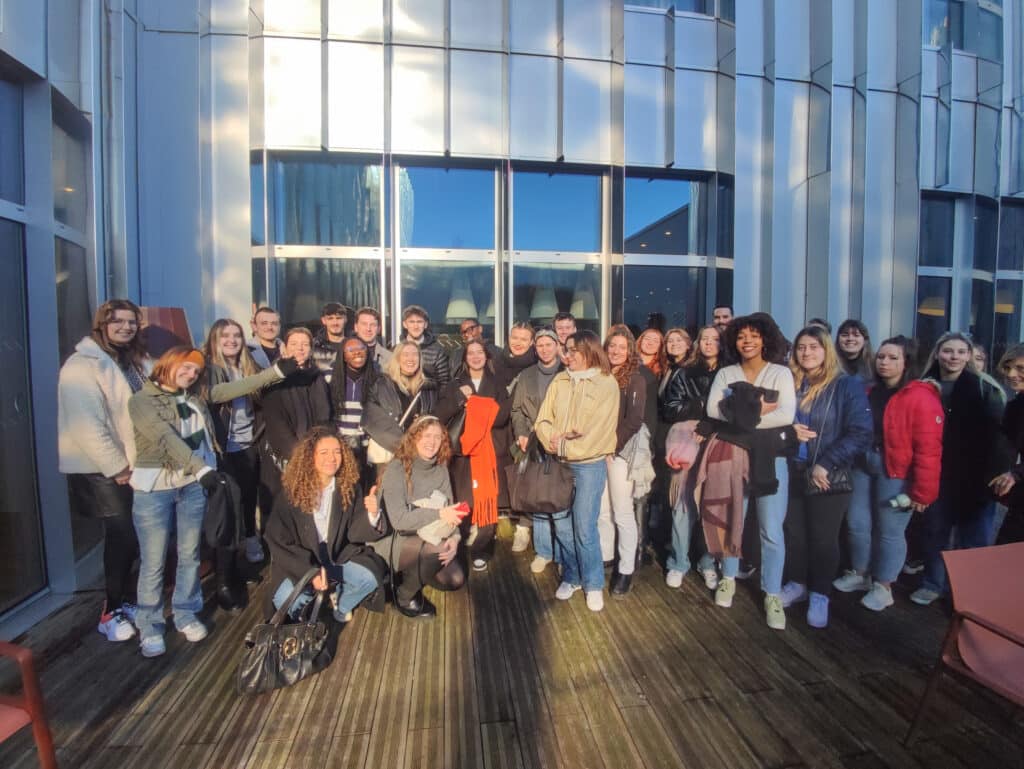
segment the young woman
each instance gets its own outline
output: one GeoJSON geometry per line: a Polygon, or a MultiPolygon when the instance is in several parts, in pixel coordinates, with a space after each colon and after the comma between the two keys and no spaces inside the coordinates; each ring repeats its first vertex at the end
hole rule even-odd
{"type": "Polygon", "coordinates": [[[163,583],[166,555],[172,532],[176,532],[177,565],[172,603],[175,625],[190,643],[206,638],[207,628],[196,616],[203,606],[199,572],[199,549],[206,503],[205,489],[214,489],[223,479],[215,469],[217,446],[212,421],[204,401],[194,393],[205,362],[201,351],[180,345],[172,348],[158,359],[148,382],[127,402],[134,429],[136,459],[130,482],[134,491],[133,518],[140,545],[137,622],[143,657],[154,657],[164,654],[163,583]]]}
{"type": "Polygon", "coordinates": [[[400,613],[411,618],[432,618],[437,610],[421,591],[426,583],[439,590],[457,590],[464,584],[465,574],[456,556],[460,539],[459,526],[465,513],[454,504],[448,467],[450,448],[447,431],[435,416],[423,415],[414,420],[396,448],[395,457],[386,467],[381,481],[384,509],[394,533],[374,543],[374,550],[390,563],[396,577],[395,604],[400,613]],[[424,527],[439,520],[447,524],[450,533],[435,543],[426,541],[418,532],[424,527]]]}
{"type": "Polygon", "coordinates": [[[1024,541],[1024,495],[1019,484],[1024,480],[1024,402],[1024,345],[1017,344],[1009,346],[999,362],[998,369],[1015,397],[1007,404],[1003,419],[1003,431],[1016,452],[1016,463],[1013,468],[995,479],[992,484],[994,492],[998,497],[1005,499],[1005,503],[1009,509],[995,539],[995,545],[1024,541]]]}
{"type": "MultiPolygon", "coordinates": [[[[774,629],[785,629],[785,615],[780,596],[786,554],[783,527],[788,499],[789,478],[784,446],[772,446],[766,439],[788,434],[778,428],[792,425],[796,404],[792,372],[783,363],[788,345],[773,318],[765,313],[755,313],[732,321],[726,329],[724,347],[734,351],[739,362],[720,369],[713,380],[707,403],[707,414],[711,419],[724,420],[721,403],[736,382],[744,382],[768,391],[760,396],[759,417],[755,428],[749,435],[756,445],[750,456],[750,468],[763,469],[767,476],[752,479],[750,492],[757,516],[762,557],[761,587],[765,594],[764,606],[767,624],[774,629]]],[[[728,556],[722,558],[722,578],[717,585],[715,603],[723,607],[731,606],[735,591],[735,580],[739,567],[739,558],[728,556]]]]}
{"type": "Polygon", "coordinates": [[[835,343],[839,353],[839,359],[844,373],[857,376],[866,384],[872,381],[873,376],[872,365],[873,358],[869,332],[865,324],[858,320],[852,319],[847,319],[838,327],[835,343]]]}
{"type": "Polygon", "coordinates": [[[444,388],[436,409],[436,415],[442,424],[450,424],[461,410],[465,413],[460,445],[452,447],[451,472],[455,498],[469,503],[471,509],[469,537],[470,558],[474,571],[485,571],[491,556],[498,515],[499,488],[504,485],[504,466],[511,462],[506,431],[510,417],[511,401],[507,389],[498,379],[485,344],[479,340],[472,340],[464,346],[460,374],[444,388]]]}
{"type": "MultiPolygon", "coordinates": [[[[691,420],[702,420],[706,414],[706,404],[713,380],[720,365],[721,351],[721,334],[715,326],[709,324],[698,331],[696,344],[683,365],[674,369],[659,401],[661,421],[665,425],[691,420]]],[[[669,498],[672,512],[671,552],[667,560],[666,584],[670,587],[678,588],[690,566],[691,533],[698,518],[692,496],[693,488],[688,481],[689,471],[683,471],[671,488],[675,493],[675,499],[669,498]]],[[[696,543],[701,553],[698,567],[708,589],[717,589],[718,577],[713,561],[707,554],[702,537],[696,543]]]]}
{"type": "Polygon", "coordinates": [[[636,339],[637,348],[641,363],[654,374],[655,378],[660,381],[664,373],[668,370],[669,366],[663,334],[657,329],[649,328],[641,332],[636,339]]]}
{"type": "MultiPolygon", "coordinates": [[[[541,404],[553,379],[562,369],[557,335],[550,329],[543,329],[537,333],[534,343],[538,362],[521,373],[514,390],[511,414],[511,425],[516,444],[521,452],[526,451],[541,404]]],[[[554,558],[550,519],[546,516],[538,516],[533,519],[533,537],[535,557],[531,564],[531,572],[541,573],[554,558]]],[[[520,538],[518,525],[516,535],[520,538]]],[[[516,541],[512,551],[516,551],[516,541]]],[[[526,535],[527,543],[530,536],[526,535]]]]}
{"type": "Polygon", "coordinates": [[[898,576],[906,558],[907,546],[905,532],[914,512],[922,513],[938,496],[941,463],[943,411],[938,389],[933,382],[915,381],[913,367],[917,348],[912,340],[899,336],[882,341],[875,358],[875,377],[868,394],[873,424],[873,442],[852,472],[853,488],[847,518],[847,526],[852,568],[832,583],[841,592],[868,591],[860,602],[868,609],[881,611],[894,603],[891,586],[898,576]]]}
{"type": "MultiPolygon", "coordinates": [[[[395,452],[406,430],[416,417],[432,413],[436,405],[437,393],[434,383],[425,377],[421,365],[421,353],[419,345],[411,341],[403,341],[396,345],[381,377],[376,380],[367,397],[362,416],[362,426],[370,438],[389,452],[395,452]]],[[[378,479],[384,471],[384,463],[377,466],[378,479]]]]}
{"type": "Polygon", "coordinates": [[[612,579],[610,592],[614,597],[629,593],[637,559],[639,533],[634,505],[634,484],[630,474],[630,466],[622,451],[641,432],[647,397],[646,380],[639,370],[639,358],[632,334],[625,325],[614,325],[610,330],[604,342],[604,350],[619,390],[619,401],[615,453],[607,458],[607,480],[601,501],[601,508],[598,524],[603,559],[607,562],[614,559],[616,540],[618,557],[616,572],[612,579]]]}
{"type": "MultiPolygon", "coordinates": [[[[200,392],[209,406],[217,443],[223,451],[219,458],[219,468],[237,481],[241,493],[242,523],[244,530],[246,559],[255,563],[263,560],[262,546],[256,532],[255,515],[260,474],[258,445],[259,433],[256,423],[254,393],[280,380],[297,369],[294,359],[281,358],[261,372],[246,347],[241,324],[229,319],[218,319],[211,327],[204,347],[205,367],[204,385],[200,392]]],[[[236,566],[235,546],[218,548],[216,553],[217,603],[227,611],[241,608],[246,601],[236,566]]]]}
{"type": "MultiPolygon", "coordinates": [[[[331,598],[335,620],[345,623],[351,619],[353,610],[383,584],[387,568],[385,562],[367,543],[381,539],[386,532],[386,520],[381,516],[374,488],[364,498],[361,492],[359,467],[350,449],[340,441],[333,428],[320,426],[312,428],[297,444],[282,477],[282,490],[266,533],[271,556],[271,598],[274,609],[279,608],[305,573],[312,567],[320,567],[321,573],[312,581],[312,591],[324,591],[333,588],[331,598]]],[[[385,601],[381,590],[373,608],[381,610],[385,601]]],[[[313,597],[310,590],[302,602],[293,606],[293,613],[313,597]]]]}
{"type": "MultiPolygon", "coordinates": [[[[658,411],[658,395],[661,384],[671,368],[666,353],[666,349],[661,331],[655,328],[647,328],[637,338],[637,348],[641,362],[639,370],[645,381],[646,395],[643,423],[647,425],[655,451],[660,450],[656,439],[661,433],[658,411]]],[[[655,556],[655,547],[662,544],[663,534],[667,534],[667,517],[664,527],[661,514],[663,493],[654,485],[652,491],[637,498],[634,503],[635,515],[639,523],[639,552],[644,563],[653,563],[655,556]]],[[[663,464],[660,453],[654,462],[659,465],[663,464]]]]}
{"type": "Polygon", "coordinates": [[[128,411],[129,398],[141,389],[151,363],[146,357],[138,336],[141,314],[139,307],[127,300],[111,300],[100,306],[95,314],[90,335],[83,338],[61,369],[58,382],[58,414],[59,470],[67,475],[71,498],[79,514],[100,519],[103,523],[105,600],[97,630],[112,642],[129,640],[135,633],[132,623],[135,612],[130,574],[138,551],[138,542],[132,521],[132,491],[129,481],[135,458],[134,434],[128,411]]]}
{"type": "MultiPolygon", "coordinates": [[[[524,372],[536,364],[538,359],[534,347],[535,329],[527,322],[517,322],[510,329],[506,347],[492,363],[499,381],[505,386],[510,396],[514,395],[519,380],[524,372]]],[[[509,516],[515,527],[512,548],[512,552],[524,552],[529,548],[531,530],[529,517],[508,509],[510,505],[504,467],[513,460],[511,452],[507,449],[503,456],[499,453],[499,510],[508,510],[509,516]]],[[[502,431],[502,439],[509,448],[516,443],[513,433],[511,419],[502,431]]]]}
{"type": "MultiPolygon", "coordinates": [[[[264,428],[261,461],[271,461],[270,490],[275,500],[280,491],[280,477],[296,445],[309,430],[318,425],[331,425],[332,414],[329,388],[326,380],[312,358],[312,335],[305,327],[295,327],[285,333],[283,358],[293,358],[297,368],[287,379],[269,387],[260,399],[260,410],[264,428]]],[[[263,521],[264,528],[268,521],[263,521]]]]}
{"type": "Polygon", "coordinates": [[[986,546],[991,525],[987,512],[992,510],[990,484],[1013,465],[1013,449],[1002,430],[1003,397],[999,387],[979,377],[970,364],[972,341],[962,334],[949,332],[939,338],[926,364],[925,377],[939,380],[943,407],[946,413],[943,432],[943,447],[939,496],[924,514],[923,546],[925,567],[921,587],[911,595],[911,600],[921,605],[928,605],[942,595],[946,587],[946,575],[940,552],[947,548],[954,525],[958,532],[959,546],[965,548],[986,546]]]}
{"type": "Polygon", "coordinates": [[[578,331],[567,339],[568,370],[555,376],[542,402],[535,425],[535,433],[547,450],[570,465],[575,479],[575,493],[572,508],[563,515],[555,516],[555,536],[562,558],[562,581],[556,592],[556,598],[567,601],[578,589],[584,589],[588,607],[593,611],[603,610],[604,573],[597,525],[601,495],[607,478],[606,457],[615,453],[620,394],[598,336],[591,331],[578,331]]]}
{"type": "Polygon", "coordinates": [[[794,427],[800,444],[797,455],[790,463],[789,505],[784,524],[786,555],[785,571],[789,579],[781,590],[783,608],[810,598],[806,621],[813,627],[822,628],[828,625],[829,594],[840,563],[839,532],[850,502],[851,492],[830,488],[836,471],[850,473],[855,460],[871,445],[872,425],[862,379],[842,373],[836,350],[827,332],[817,325],[802,329],[795,339],[791,364],[797,399],[794,427]]]}

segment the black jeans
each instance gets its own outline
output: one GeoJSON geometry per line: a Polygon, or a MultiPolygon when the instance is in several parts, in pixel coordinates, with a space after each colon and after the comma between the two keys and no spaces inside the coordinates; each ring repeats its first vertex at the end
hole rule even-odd
{"type": "Polygon", "coordinates": [[[784,572],[786,581],[793,581],[806,585],[810,591],[829,596],[832,590],[832,582],[838,573],[840,557],[839,532],[850,503],[851,493],[806,496],[803,492],[803,480],[800,474],[794,473],[790,487],[789,504],[784,524],[786,559],[784,572]]]}
{"type": "MultiPolygon", "coordinates": [[[[255,515],[257,503],[259,499],[260,475],[260,457],[256,445],[242,450],[223,454],[221,458],[221,469],[235,480],[241,492],[241,501],[245,536],[250,537],[255,535],[256,531],[255,515]]],[[[269,510],[264,515],[269,515],[269,510]]]]}
{"type": "Polygon", "coordinates": [[[97,474],[72,474],[68,476],[69,490],[73,507],[80,515],[101,519],[104,532],[104,567],[106,606],[108,611],[118,608],[126,601],[133,601],[135,581],[131,579],[132,568],[139,555],[139,545],[131,514],[133,494],[131,486],[118,484],[113,479],[97,474]]]}
{"type": "Polygon", "coordinates": [[[276,467],[264,440],[260,445],[259,454],[259,482],[258,501],[260,512],[260,533],[265,532],[271,513],[274,500],[281,490],[281,471],[276,467]]]}

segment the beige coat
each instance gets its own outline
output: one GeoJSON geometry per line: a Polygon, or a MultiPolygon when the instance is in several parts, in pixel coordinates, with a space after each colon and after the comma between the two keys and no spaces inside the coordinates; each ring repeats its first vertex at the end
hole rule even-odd
{"type": "Polygon", "coordinates": [[[539,439],[545,447],[550,447],[552,436],[575,432],[580,434],[578,438],[560,440],[557,447],[557,455],[568,462],[584,462],[593,461],[614,453],[616,448],[616,431],[620,401],[619,388],[614,378],[595,369],[584,372],[564,371],[556,375],[546,393],[538,414],[534,429],[539,439]]]}

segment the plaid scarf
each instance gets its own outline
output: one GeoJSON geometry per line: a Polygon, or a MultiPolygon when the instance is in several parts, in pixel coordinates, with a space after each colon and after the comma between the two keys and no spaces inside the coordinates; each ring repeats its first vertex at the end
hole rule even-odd
{"type": "Polygon", "coordinates": [[[178,416],[180,420],[178,430],[183,441],[194,451],[201,447],[205,438],[205,431],[202,418],[198,411],[192,408],[187,401],[187,395],[183,390],[175,394],[175,404],[178,416]]]}

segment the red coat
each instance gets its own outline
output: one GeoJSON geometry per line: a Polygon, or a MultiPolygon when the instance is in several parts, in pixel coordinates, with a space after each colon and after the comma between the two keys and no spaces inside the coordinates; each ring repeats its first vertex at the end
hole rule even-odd
{"type": "Polygon", "coordinates": [[[884,457],[887,474],[893,478],[910,479],[909,497],[916,503],[928,505],[938,498],[941,466],[944,411],[937,387],[926,381],[911,381],[890,398],[883,415],[884,457]]]}

